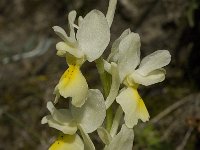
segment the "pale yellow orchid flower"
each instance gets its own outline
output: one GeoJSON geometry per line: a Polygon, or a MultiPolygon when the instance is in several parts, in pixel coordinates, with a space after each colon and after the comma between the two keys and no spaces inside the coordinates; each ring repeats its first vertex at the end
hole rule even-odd
{"type": "Polygon", "coordinates": [[[77,107],[81,107],[85,102],[88,90],[88,86],[85,78],[81,72],[80,68],[83,63],[87,60],[91,62],[99,58],[102,54],[106,48],[110,40],[110,30],[109,25],[106,18],[103,13],[97,10],[93,10],[87,14],[84,18],[79,17],[78,22],[78,26],[74,24],[76,16],[76,11],[71,11],[68,17],[70,29],[70,37],[61,27],[55,26],[53,28],[55,32],[63,41],[58,43],[56,46],[57,51],[57,55],[62,56],[60,57],[65,57],[69,67],[64,73],[61,78],[55,89],[56,98],[55,101],[56,103],[61,95],[65,98],[72,97],[72,104],[77,107]],[[74,28],[78,28],[76,33],[74,28]]]}
{"type": "MultiPolygon", "coordinates": [[[[120,104],[125,114],[124,120],[126,124],[129,128],[133,128],[133,126],[137,124],[139,119],[140,119],[144,122],[149,120],[149,114],[144,103],[137,90],[139,84],[146,86],[161,82],[165,79],[165,71],[162,67],[166,66],[170,62],[171,58],[169,51],[165,50],[158,50],[142,59],[140,63],[140,38],[138,34],[134,33],[127,29],[122,34],[113,44],[110,55],[107,61],[104,61],[104,65],[106,70],[111,73],[113,77],[119,75],[119,76],[120,83],[124,83],[127,87],[125,89],[121,90],[120,94],[116,97],[116,101],[120,104]],[[118,70],[118,73],[113,74],[111,71],[112,65],[108,62],[115,62],[118,70]],[[139,65],[138,69],[136,67],[139,65]]],[[[108,109],[114,100],[114,96],[113,99],[107,99],[106,104],[108,109]]],[[[115,84],[119,81],[113,80],[113,84],[115,84]]],[[[115,87],[119,87],[118,83],[115,87]]],[[[112,93],[109,94],[112,95],[112,93]]]]}
{"type": "Polygon", "coordinates": [[[76,133],[78,129],[80,130],[82,137],[84,141],[84,147],[89,147],[86,149],[90,150],[94,150],[95,148],[88,134],[89,133],[91,133],[101,126],[105,118],[106,114],[106,109],[104,99],[102,93],[98,90],[94,89],[90,89],[88,93],[87,100],[83,106],[79,108],[74,106],[70,104],[70,105],[69,109],[56,109],[52,102],[47,102],[47,107],[51,114],[44,117],[43,118],[41,122],[42,124],[46,124],[46,122],[49,126],[58,130],[65,134],[64,138],[60,138],[52,145],[50,150],[52,150],[55,148],[59,148],[55,150],[62,150],[63,147],[73,147],[72,143],[69,143],[69,141],[73,141],[72,139],[76,140],[75,141],[75,145],[74,146],[77,146],[76,143],[77,140],[80,146],[81,144],[79,138],[76,133]],[[62,146],[58,145],[58,143],[62,143],[62,146]]]}

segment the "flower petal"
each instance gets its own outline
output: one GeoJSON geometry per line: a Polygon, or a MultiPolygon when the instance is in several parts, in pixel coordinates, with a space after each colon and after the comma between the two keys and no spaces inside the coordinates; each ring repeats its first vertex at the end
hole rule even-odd
{"type": "Polygon", "coordinates": [[[112,78],[112,82],[109,94],[105,102],[106,108],[107,109],[111,106],[118,94],[119,89],[120,85],[120,81],[118,69],[117,65],[115,63],[111,63],[111,70],[112,78]]]}
{"type": "Polygon", "coordinates": [[[123,81],[125,77],[133,72],[139,63],[140,59],[140,47],[141,43],[140,42],[140,38],[138,34],[132,32],[123,39],[122,40],[120,43],[119,48],[119,56],[118,65],[120,72],[119,71],[120,75],[121,82],[123,81]]]}
{"type": "Polygon", "coordinates": [[[84,141],[85,147],[84,149],[87,150],[95,150],[94,144],[93,143],[89,136],[81,125],[78,126],[78,127],[81,133],[82,137],[84,141]]]}
{"type": "Polygon", "coordinates": [[[113,74],[111,72],[111,64],[105,60],[103,60],[104,66],[105,72],[106,70],[109,74],[113,74]]]}
{"type": "Polygon", "coordinates": [[[134,135],[133,129],[130,129],[125,126],[127,125],[122,125],[121,131],[116,135],[108,146],[106,146],[105,150],[132,150],[133,145],[134,135]]]}
{"type": "Polygon", "coordinates": [[[84,53],[86,55],[86,59],[90,62],[94,61],[95,60],[100,57],[106,48],[110,40],[110,30],[106,19],[102,12],[101,12],[97,10],[93,10],[86,15],[80,26],[78,31],[77,32],[77,38],[79,46],[79,50],[80,48],[84,53]]]}
{"type": "Polygon", "coordinates": [[[162,68],[160,69],[158,69],[151,72],[146,76],[141,75],[139,71],[139,70],[134,71],[128,78],[128,81],[129,79],[132,83],[133,82],[144,85],[144,86],[148,86],[156,83],[161,82],[165,79],[165,73],[166,73],[164,69],[162,68]]]}
{"type": "Polygon", "coordinates": [[[128,88],[126,89],[119,94],[116,99],[117,103],[119,103],[121,106],[125,114],[124,118],[126,125],[130,128],[134,127],[132,126],[134,125],[138,124],[136,123],[138,122],[136,117],[135,116],[135,112],[137,105],[137,101],[135,99],[133,92],[131,88],[128,88]]]}
{"type": "Polygon", "coordinates": [[[102,127],[101,127],[97,129],[98,134],[100,138],[103,142],[104,144],[108,145],[110,142],[112,138],[108,131],[104,128],[102,127]]]}
{"type": "Polygon", "coordinates": [[[53,143],[49,149],[50,150],[84,150],[84,145],[82,140],[79,136],[78,134],[73,134],[75,135],[60,135],[57,140],[53,143]]]}
{"type": "Polygon", "coordinates": [[[53,94],[57,95],[55,97],[54,103],[56,104],[58,101],[60,97],[60,94],[57,86],[56,86],[53,93],[53,94]]]}
{"type": "Polygon", "coordinates": [[[61,109],[57,110],[53,104],[53,103],[49,101],[48,103],[47,101],[47,108],[50,112],[53,119],[59,123],[62,124],[67,124],[72,121],[72,116],[70,111],[66,109],[61,109]]]}
{"type": "Polygon", "coordinates": [[[59,56],[63,57],[64,56],[68,53],[72,55],[77,58],[80,58],[84,56],[84,55],[81,51],[76,48],[72,47],[68,45],[64,42],[60,42],[56,44],[57,54],[59,56]]]}
{"type": "Polygon", "coordinates": [[[121,106],[125,114],[124,121],[125,119],[125,125],[126,123],[127,127],[131,128],[138,123],[138,119],[142,119],[142,121],[148,121],[149,119],[149,115],[147,110],[146,107],[141,99],[141,98],[138,93],[137,90],[129,87],[130,88],[128,88],[120,93],[116,99],[117,103],[119,103],[121,106]]]}
{"type": "Polygon", "coordinates": [[[80,26],[83,20],[83,18],[84,17],[80,16],[78,18],[78,26],[80,26]]]}
{"type": "Polygon", "coordinates": [[[74,39],[73,40],[73,42],[76,42],[75,34],[74,27],[74,22],[77,14],[75,10],[74,10],[70,12],[68,16],[69,25],[70,29],[70,38],[74,39]]]}
{"type": "Polygon", "coordinates": [[[106,110],[103,96],[99,90],[91,89],[89,91],[87,100],[84,105],[80,108],[74,107],[72,105],[71,110],[73,118],[77,121],[78,125],[79,124],[83,127],[86,133],[90,133],[94,131],[99,127],[101,126],[105,118],[106,114],[106,110]]]}
{"type": "Polygon", "coordinates": [[[48,123],[49,127],[51,127],[60,131],[64,133],[64,134],[68,134],[72,135],[76,133],[77,129],[77,127],[75,123],[76,122],[71,122],[70,123],[71,119],[67,125],[67,122],[64,123],[66,124],[62,124],[53,119],[54,118],[50,115],[46,115],[48,116],[43,117],[41,123],[43,124],[48,123]]]}
{"type": "Polygon", "coordinates": [[[117,63],[119,55],[118,52],[119,54],[119,45],[122,39],[126,37],[127,35],[131,33],[131,30],[130,29],[126,29],[120,36],[119,38],[114,41],[111,49],[111,52],[107,60],[107,61],[112,62],[116,62],[117,63]]]}
{"type": "Polygon", "coordinates": [[[53,29],[56,34],[65,42],[69,45],[73,46],[71,45],[73,45],[73,40],[70,36],[69,38],[68,36],[64,30],[64,29],[58,26],[54,26],[53,29]]]}
{"type": "Polygon", "coordinates": [[[116,134],[118,130],[119,125],[121,120],[122,114],[123,116],[123,111],[120,105],[117,109],[116,114],[115,112],[115,116],[113,120],[112,126],[110,132],[111,137],[114,137],[116,134]]]}
{"type": "Polygon", "coordinates": [[[112,24],[115,12],[117,1],[118,0],[110,0],[109,3],[108,12],[107,10],[106,18],[108,22],[109,26],[110,27],[111,27],[111,23],[112,24]]]}
{"type": "Polygon", "coordinates": [[[157,51],[156,51],[142,59],[142,60],[139,67],[138,72],[144,76],[145,76],[149,73],[157,69],[159,69],[169,64],[171,60],[171,56],[168,50],[159,50],[157,51]]]}
{"type": "Polygon", "coordinates": [[[48,123],[49,126],[56,129],[61,131],[66,134],[74,134],[76,132],[77,128],[77,126],[75,122],[74,122],[70,111],[66,109],[59,109],[57,110],[52,103],[53,102],[48,102],[47,105],[48,110],[50,111],[51,115],[48,115],[44,117],[43,118],[41,122],[43,124],[48,123]]]}
{"type": "Polygon", "coordinates": [[[69,67],[62,76],[57,86],[60,94],[62,96],[65,98],[70,97],[72,97],[72,104],[77,107],[81,107],[84,104],[87,97],[88,90],[88,86],[86,80],[82,74],[80,70],[80,67],[75,65],[76,66],[70,65],[69,66],[69,67]]]}
{"type": "MultiPolygon", "coordinates": [[[[148,111],[145,105],[143,100],[140,98],[138,104],[136,111],[137,115],[138,115],[138,119],[140,119],[144,122],[149,121],[150,116],[149,115],[148,111]]],[[[137,90],[136,93],[137,94],[138,94],[137,90]]]]}

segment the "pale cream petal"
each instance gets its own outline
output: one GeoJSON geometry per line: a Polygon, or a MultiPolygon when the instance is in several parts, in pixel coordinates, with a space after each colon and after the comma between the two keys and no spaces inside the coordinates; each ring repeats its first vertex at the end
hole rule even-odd
{"type": "Polygon", "coordinates": [[[102,12],[101,12],[97,10],[93,10],[87,14],[81,24],[78,31],[77,32],[77,38],[79,46],[79,49],[86,55],[86,59],[90,62],[94,61],[95,60],[100,57],[106,48],[109,43],[110,39],[110,30],[106,19],[102,12]]]}
{"type": "Polygon", "coordinates": [[[115,63],[111,63],[111,68],[112,82],[109,94],[105,102],[106,108],[107,109],[111,106],[118,94],[119,89],[120,85],[120,79],[117,65],[115,63]]]}
{"type": "Polygon", "coordinates": [[[47,103],[47,108],[50,112],[53,119],[59,123],[62,124],[70,124],[68,123],[72,122],[73,119],[72,118],[71,112],[69,110],[65,109],[56,109],[52,102],[50,101],[48,102],[47,103]]]}
{"type": "Polygon", "coordinates": [[[137,98],[135,98],[134,92],[132,88],[127,88],[127,89],[123,91],[118,95],[116,99],[117,103],[119,103],[121,106],[125,114],[124,118],[125,122],[125,123],[127,126],[127,127],[131,128],[138,123],[138,118],[139,117],[135,116],[135,112],[138,104],[138,102],[137,98]]]}
{"type": "Polygon", "coordinates": [[[53,143],[49,149],[50,150],[84,150],[84,144],[82,140],[79,136],[78,134],[73,134],[75,135],[60,135],[57,140],[53,143]]]}
{"type": "Polygon", "coordinates": [[[103,60],[104,66],[105,72],[106,70],[109,74],[113,74],[111,72],[111,64],[105,60],[103,60]]]}
{"type": "Polygon", "coordinates": [[[50,115],[43,117],[42,121],[40,122],[43,124],[48,123],[50,127],[54,128],[61,131],[66,134],[74,134],[76,132],[77,128],[77,126],[75,122],[74,122],[70,111],[66,109],[56,109],[52,102],[48,102],[47,105],[48,110],[50,111],[51,115],[50,115]]]}
{"type": "Polygon", "coordinates": [[[110,130],[110,133],[111,137],[114,137],[116,134],[118,130],[118,128],[120,124],[121,118],[123,114],[123,110],[122,110],[121,106],[118,106],[117,110],[115,114],[115,117],[114,117],[112,126],[110,130]]]}
{"type": "Polygon", "coordinates": [[[139,67],[138,72],[144,76],[145,76],[151,72],[157,69],[159,69],[169,64],[171,60],[171,56],[168,50],[159,50],[157,51],[156,51],[142,59],[142,60],[139,67]]]}
{"type": "Polygon", "coordinates": [[[137,89],[129,87],[121,93],[120,94],[116,99],[117,101],[121,106],[125,114],[124,118],[125,122],[125,123],[129,128],[133,128],[133,126],[137,124],[139,119],[140,119],[144,122],[149,120],[149,116],[150,117],[145,105],[138,92],[137,89]]]}
{"type": "Polygon", "coordinates": [[[71,65],[69,67],[62,76],[57,86],[60,94],[62,96],[65,98],[70,97],[72,97],[72,104],[77,107],[81,107],[84,104],[87,97],[88,91],[88,86],[86,80],[82,74],[79,66],[75,66],[71,65]]]}
{"type": "Polygon", "coordinates": [[[74,22],[76,17],[76,13],[77,14],[75,10],[74,10],[70,12],[68,16],[69,25],[70,29],[70,36],[73,40],[75,42],[76,41],[74,27],[74,22]]]}
{"type": "Polygon", "coordinates": [[[133,146],[134,134],[133,129],[126,128],[128,127],[126,125],[122,125],[121,131],[114,137],[109,145],[105,147],[105,150],[132,150],[133,146]]]}
{"type": "Polygon", "coordinates": [[[124,38],[122,40],[120,43],[119,48],[119,57],[118,64],[121,82],[125,79],[125,77],[133,72],[139,63],[140,59],[140,47],[141,43],[140,42],[140,38],[138,34],[132,32],[124,38]]]}
{"type": "Polygon", "coordinates": [[[78,26],[80,26],[83,20],[83,18],[84,17],[80,16],[78,18],[78,26]]]}
{"type": "Polygon", "coordinates": [[[83,106],[79,108],[75,107],[72,106],[71,109],[72,115],[76,122],[81,125],[86,133],[90,133],[94,131],[99,127],[101,126],[105,118],[106,114],[106,109],[103,96],[101,92],[99,90],[95,89],[90,89],[88,95],[87,100],[83,106]]]}
{"type": "Polygon", "coordinates": [[[111,49],[111,52],[107,60],[109,62],[118,62],[118,61],[119,53],[118,55],[119,51],[119,45],[122,39],[126,37],[127,35],[131,33],[131,30],[130,29],[126,29],[120,36],[119,38],[114,41],[111,49]]]}
{"type": "Polygon", "coordinates": [[[64,133],[64,134],[68,134],[72,135],[76,133],[77,129],[77,127],[76,123],[71,120],[68,121],[70,122],[66,122],[62,124],[59,122],[58,122],[55,120],[54,119],[51,115],[46,115],[48,116],[43,117],[41,122],[42,124],[46,124],[46,122],[49,126],[50,127],[54,128],[64,133]]]}
{"type": "Polygon", "coordinates": [[[108,22],[109,26],[110,27],[111,27],[111,23],[112,24],[115,12],[117,1],[118,0],[110,0],[109,3],[108,12],[107,10],[106,18],[108,22]]]}
{"type": "Polygon", "coordinates": [[[95,147],[92,141],[89,136],[81,125],[78,126],[78,127],[80,131],[85,145],[84,149],[87,150],[95,150],[95,147]]]}
{"type": "Polygon", "coordinates": [[[129,81],[135,82],[136,83],[141,84],[145,86],[148,86],[156,83],[161,82],[165,79],[165,73],[166,73],[164,69],[162,68],[160,69],[158,69],[151,72],[146,76],[141,75],[139,71],[137,70],[135,71],[128,77],[129,81]]]}
{"type": "Polygon", "coordinates": [[[56,55],[60,57],[66,57],[67,53],[67,51],[63,50],[57,50],[56,55]]]}
{"type": "Polygon", "coordinates": [[[77,58],[80,58],[84,56],[83,52],[82,52],[76,48],[72,47],[68,45],[64,42],[60,42],[56,44],[57,54],[57,55],[62,57],[66,55],[68,53],[72,55],[77,58]]]}
{"type": "Polygon", "coordinates": [[[102,127],[101,127],[97,129],[98,134],[100,138],[103,142],[104,144],[108,145],[110,142],[112,138],[108,131],[104,128],[102,127]]]}
{"type": "Polygon", "coordinates": [[[56,104],[58,101],[60,97],[60,94],[57,86],[56,86],[53,93],[53,94],[57,95],[55,97],[54,103],[56,104]]]}
{"type": "Polygon", "coordinates": [[[74,41],[73,40],[70,36],[69,38],[68,36],[64,30],[64,29],[58,26],[54,26],[53,29],[56,34],[65,42],[69,45],[71,45],[72,46],[74,41]]]}

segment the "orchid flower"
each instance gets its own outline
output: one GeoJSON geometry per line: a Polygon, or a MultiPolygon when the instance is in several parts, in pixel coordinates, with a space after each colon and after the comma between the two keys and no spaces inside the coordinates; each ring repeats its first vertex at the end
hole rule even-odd
{"type": "Polygon", "coordinates": [[[62,28],[58,26],[53,27],[55,33],[64,41],[57,43],[56,47],[58,56],[65,57],[69,68],[65,71],[55,89],[56,98],[55,101],[56,103],[61,94],[64,98],[72,97],[72,104],[77,107],[81,107],[85,102],[88,90],[88,86],[85,78],[82,74],[80,70],[81,65],[87,60],[91,62],[99,58],[102,54],[106,48],[110,40],[110,30],[109,25],[106,18],[103,13],[97,10],[92,10],[83,18],[80,16],[78,19],[78,25],[75,25],[74,22],[76,18],[76,11],[71,11],[68,16],[69,25],[70,29],[70,36],[68,36],[66,32],[62,28]],[[75,27],[78,30],[75,33],[75,27]]]}
{"type": "Polygon", "coordinates": [[[77,134],[73,134],[75,135],[60,135],[57,140],[53,143],[49,149],[50,150],[84,150],[84,144],[79,135],[77,134]]]}
{"type": "MultiPolygon", "coordinates": [[[[146,86],[148,86],[156,83],[161,82],[165,79],[165,71],[162,67],[166,66],[170,62],[171,58],[169,51],[165,50],[160,50],[156,51],[149,55],[143,58],[140,63],[140,38],[138,34],[130,31],[130,29],[126,29],[122,34],[113,44],[110,55],[107,61],[104,61],[104,65],[106,70],[111,73],[113,77],[119,75],[120,83],[124,83],[126,88],[122,90],[120,94],[116,97],[116,101],[120,104],[125,114],[124,119],[127,127],[131,128],[138,123],[139,118],[144,122],[149,120],[149,114],[144,103],[139,94],[137,90],[139,84],[146,86]],[[118,75],[116,70],[114,75],[112,73],[112,66],[110,62],[115,62],[117,66],[118,71],[118,75]]],[[[106,102],[108,108],[112,103],[115,100],[113,99],[106,102]]],[[[114,87],[119,87],[118,81],[114,80],[113,79],[112,83],[117,85],[114,87]]],[[[110,95],[113,95],[112,92],[110,95]]],[[[115,93],[117,93],[116,91],[115,89],[115,93]]]]}
{"type": "Polygon", "coordinates": [[[123,124],[120,132],[116,135],[112,137],[108,132],[107,130],[101,127],[97,129],[98,133],[99,136],[106,146],[105,146],[104,150],[132,150],[133,142],[134,138],[134,134],[133,129],[129,129],[125,124],[123,124]]]}
{"type": "MultiPolygon", "coordinates": [[[[79,129],[82,135],[85,144],[85,148],[86,146],[88,150],[93,150],[94,146],[88,134],[94,131],[99,127],[101,126],[105,118],[106,114],[106,110],[104,100],[102,93],[98,90],[90,89],[88,93],[87,100],[84,105],[80,108],[76,107],[72,105],[69,106],[69,109],[56,109],[52,102],[47,102],[47,107],[51,114],[51,115],[44,116],[42,120],[42,124],[48,123],[49,126],[58,130],[62,131],[62,133],[66,134],[65,138],[63,140],[59,138],[56,142],[52,145],[52,147],[56,147],[56,143],[58,143],[57,141],[63,141],[59,143],[62,143],[62,146],[59,145],[57,150],[62,150],[63,147],[67,149],[69,148],[67,147],[72,145],[67,143],[70,141],[70,138],[75,138],[74,142],[76,142],[76,140],[79,144],[81,143],[77,134],[76,133],[78,129],[79,129]]],[[[76,147],[71,150],[76,150],[76,147]]]]}

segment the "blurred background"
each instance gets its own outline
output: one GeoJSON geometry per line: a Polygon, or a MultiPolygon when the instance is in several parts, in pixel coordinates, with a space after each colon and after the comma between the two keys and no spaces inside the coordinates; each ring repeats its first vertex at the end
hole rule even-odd
{"type": "MultiPolygon", "coordinates": [[[[55,25],[59,25],[68,31],[67,18],[68,12],[74,9],[83,16],[93,9],[98,9],[106,13],[108,5],[108,0],[4,0],[0,0],[0,150],[44,150],[48,148],[49,144],[53,142],[58,134],[56,130],[40,124],[41,118],[48,113],[46,106],[46,102],[54,99],[53,90],[60,77],[67,67],[65,59],[56,56],[55,43],[60,40],[54,33],[51,27],[55,25]]],[[[135,132],[134,150],[200,150],[200,44],[200,4],[199,0],[118,0],[118,3],[115,18],[111,30],[112,35],[111,41],[115,40],[125,29],[131,28],[131,30],[140,34],[142,44],[141,51],[143,57],[158,49],[168,49],[172,55],[172,61],[166,68],[168,73],[164,82],[148,87],[141,87],[140,92],[151,116],[151,121],[147,124],[141,124],[134,128],[135,132]]],[[[100,84],[99,78],[94,63],[85,63],[82,68],[83,73],[89,83],[89,88],[98,88],[100,84]]],[[[110,44],[106,51],[105,58],[109,52],[110,44]]],[[[95,141],[100,142],[94,135],[95,141]]]]}

